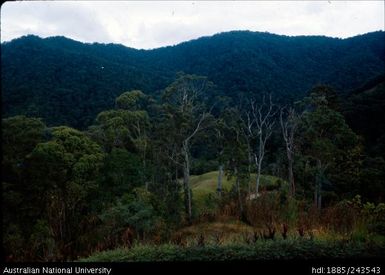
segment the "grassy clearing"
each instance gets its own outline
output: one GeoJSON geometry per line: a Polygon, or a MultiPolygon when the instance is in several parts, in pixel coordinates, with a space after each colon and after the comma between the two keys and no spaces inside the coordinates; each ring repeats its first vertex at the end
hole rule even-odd
{"type": "MultiPolygon", "coordinates": [[[[215,192],[217,187],[218,171],[214,171],[199,175],[192,175],[190,178],[190,182],[193,190],[200,190],[208,192],[215,192]]],[[[266,188],[271,189],[278,188],[279,184],[280,178],[274,176],[268,175],[261,175],[261,189],[266,188]]],[[[223,183],[223,189],[229,191],[232,186],[236,180],[234,178],[228,179],[225,175],[222,179],[223,183]]],[[[250,174],[250,183],[253,187],[255,183],[256,174],[250,174]]]]}
{"type": "Polygon", "coordinates": [[[295,239],[268,241],[260,240],[253,244],[242,244],[194,246],[182,247],[171,244],[167,244],[156,246],[139,244],[129,249],[123,248],[107,251],[97,253],[87,258],[79,260],[82,262],[137,262],[160,261],[221,261],[244,260],[268,260],[291,259],[311,259],[334,258],[344,258],[383,257],[385,250],[385,246],[380,244],[345,241],[335,241],[333,242],[320,240],[295,239]]]}
{"type": "MultiPolygon", "coordinates": [[[[193,197],[193,203],[196,208],[197,212],[200,213],[204,210],[208,208],[207,200],[209,196],[216,197],[218,175],[218,171],[214,171],[199,175],[194,175],[190,177],[190,182],[192,187],[193,197]]],[[[281,185],[286,183],[282,179],[269,175],[261,175],[260,185],[261,190],[265,189],[270,190],[279,189],[281,185]]],[[[223,190],[230,191],[235,182],[235,178],[228,179],[225,175],[222,179],[223,190]]],[[[253,188],[255,183],[256,174],[250,174],[250,183],[253,188]]]]}

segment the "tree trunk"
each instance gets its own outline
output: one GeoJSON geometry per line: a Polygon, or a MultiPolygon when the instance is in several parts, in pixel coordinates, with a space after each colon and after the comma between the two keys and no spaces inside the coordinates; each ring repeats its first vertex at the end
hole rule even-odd
{"type": "Polygon", "coordinates": [[[223,169],[223,164],[220,164],[219,167],[218,175],[217,190],[218,195],[221,196],[222,192],[222,185],[223,169]]]}
{"type": "Polygon", "coordinates": [[[322,204],[322,197],[321,192],[319,192],[318,199],[318,210],[321,210],[322,204]]]}
{"type": "Polygon", "coordinates": [[[259,138],[259,142],[258,159],[256,155],[255,156],[254,155],[257,168],[256,185],[256,196],[258,195],[260,182],[261,168],[264,155],[265,145],[264,141],[263,143],[262,135],[261,134],[259,138]]]}
{"type": "Polygon", "coordinates": [[[323,173],[322,169],[322,165],[320,160],[317,160],[317,170],[316,181],[316,185],[315,190],[316,188],[315,199],[315,204],[318,209],[321,210],[322,194],[321,196],[322,188],[322,173],[323,173]]]}
{"type": "Polygon", "coordinates": [[[148,190],[148,188],[149,184],[146,178],[146,161],[144,156],[142,164],[143,165],[142,172],[142,179],[145,183],[145,188],[147,192],[148,190]]]}
{"type": "Polygon", "coordinates": [[[192,220],[192,212],[191,197],[191,193],[189,181],[190,175],[190,162],[189,157],[188,142],[184,141],[186,142],[183,142],[183,148],[184,162],[183,169],[184,179],[183,177],[184,187],[185,207],[186,212],[188,219],[188,223],[191,224],[192,220]]]}
{"type": "Polygon", "coordinates": [[[261,170],[262,161],[261,157],[260,157],[259,161],[255,155],[255,160],[257,168],[256,179],[256,196],[258,195],[260,182],[261,170]]]}
{"type": "Polygon", "coordinates": [[[259,192],[260,178],[261,170],[260,166],[258,166],[258,168],[256,178],[256,196],[259,192]]]}
{"type": "Polygon", "coordinates": [[[242,219],[243,215],[243,207],[241,195],[240,184],[240,180],[237,168],[235,166],[236,181],[236,185],[237,189],[238,197],[240,212],[240,216],[242,219]]]}
{"type": "MultiPolygon", "coordinates": [[[[250,177],[251,174],[251,170],[252,160],[252,156],[250,143],[248,140],[247,144],[248,150],[248,171],[250,177]]],[[[249,179],[248,184],[248,193],[250,196],[251,192],[251,182],[249,179]]]]}
{"type": "Polygon", "coordinates": [[[176,164],[175,169],[175,191],[178,191],[178,167],[176,164]]]}
{"type": "Polygon", "coordinates": [[[290,194],[293,198],[295,195],[295,182],[293,172],[293,161],[291,156],[289,152],[288,153],[287,155],[288,159],[288,172],[290,188],[290,194]]]}

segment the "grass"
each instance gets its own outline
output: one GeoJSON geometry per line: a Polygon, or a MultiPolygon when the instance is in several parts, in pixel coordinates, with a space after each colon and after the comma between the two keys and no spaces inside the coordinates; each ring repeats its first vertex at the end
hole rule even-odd
{"type": "MultiPolygon", "coordinates": [[[[267,228],[265,227],[254,227],[246,224],[234,218],[221,216],[216,220],[212,222],[204,222],[185,227],[173,233],[173,236],[180,236],[189,245],[195,244],[198,236],[203,235],[206,242],[212,244],[216,243],[216,237],[221,235],[221,244],[228,244],[241,243],[245,242],[245,238],[252,239],[255,232],[261,239],[260,234],[266,232],[267,228]]],[[[331,231],[321,227],[316,227],[318,228],[306,229],[304,238],[307,239],[313,238],[321,241],[330,242],[336,242],[350,240],[354,242],[369,242],[382,243],[385,247],[385,237],[377,234],[371,234],[354,231],[348,234],[342,234],[331,231]]],[[[289,227],[287,234],[287,239],[301,239],[301,238],[298,232],[298,227],[289,227]]],[[[276,233],[274,238],[277,240],[283,240],[282,233],[282,224],[275,224],[276,233]]]]}
{"type": "MultiPolygon", "coordinates": [[[[211,196],[216,197],[218,175],[218,171],[214,171],[199,175],[194,175],[190,177],[190,182],[192,187],[193,197],[193,203],[198,213],[200,213],[210,207],[208,205],[207,200],[211,194],[211,196]]],[[[268,175],[261,175],[260,184],[260,189],[272,190],[280,188],[280,183],[285,182],[279,178],[274,176],[268,175]]],[[[224,174],[222,181],[223,190],[230,191],[235,182],[235,178],[228,179],[224,174]]],[[[255,186],[255,182],[256,174],[251,174],[250,179],[250,183],[253,188],[255,186]]]]}
{"type": "MultiPolygon", "coordinates": [[[[194,175],[190,176],[190,182],[193,190],[200,190],[208,192],[215,192],[217,187],[218,171],[214,171],[199,175],[194,175]]],[[[274,188],[274,187],[278,188],[278,183],[281,179],[277,177],[269,175],[261,175],[260,183],[261,185],[261,189],[266,188],[274,188]]],[[[228,191],[235,182],[235,178],[228,179],[224,174],[222,179],[223,185],[223,189],[228,191]]],[[[250,174],[250,184],[255,185],[256,178],[256,174],[250,174]]]]}
{"type": "MultiPolygon", "coordinates": [[[[155,244],[147,243],[136,243],[130,248],[120,248],[96,253],[79,261],[84,262],[149,262],[160,261],[164,262],[175,261],[214,261],[259,260],[302,259],[322,259],[361,258],[372,257],[383,258],[385,254],[385,238],[381,236],[369,236],[367,232],[358,228],[350,234],[339,234],[321,226],[306,230],[304,237],[300,237],[297,226],[290,225],[287,238],[281,236],[282,224],[274,224],[277,230],[274,240],[265,240],[260,233],[267,228],[252,227],[232,217],[219,215],[213,220],[203,219],[197,223],[180,229],[171,236],[172,243],[155,244]]],[[[216,193],[218,172],[210,172],[196,176],[191,176],[194,209],[198,209],[199,213],[215,209],[217,201],[215,200],[210,204],[210,197],[215,198],[216,193]]],[[[264,175],[261,178],[261,189],[270,190],[281,190],[287,187],[287,183],[276,177],[264,175]]],[[[234,179],[223,178],[223,189],[229,191],[234,183],[234,179]]],[[[255,173],[250,182],[254,185],[255,173]]]]}
{"type": "Polygon", "coordinates": [[[226,220],[211,222],[200,223],[183,228],[174,233],[176,235],[180,235],[188,244],[192,244],[196,242],[196,237],[201,235],[205,236],[205,239],[210,242],[214,242],[214,237],[220,235],[223,243],[231,243],[235,242],[240,241],[244,234],[252,234],[254,230],[251,226],[245,224],[240,221],[235,219],[227,218],[226,220]]]}
{"type": "Polygon", "coordinates": [[[380,244],[345,241],[331,241],[300,239],[289,239],[287,240],[278,240],[270,241],[259,240],[255,243],[251,244],[241,244],[193,246],[183,247],[171,244],[156,245],[148,245],[138,244],[129,249],[123,248],[107,251],[99,252],[87,258],[79,260],[82,262],[137,262],[160,261],[222,261],[245,260],[269,260],[292,259],[353,258],[378,257],[383,257],[385,250],[385,246],[380,244]]]}

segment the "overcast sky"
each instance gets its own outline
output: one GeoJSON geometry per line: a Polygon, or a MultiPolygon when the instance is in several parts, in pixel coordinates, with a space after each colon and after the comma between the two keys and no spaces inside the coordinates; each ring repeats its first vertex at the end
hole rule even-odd
{"type": "Polygon", "coordinates": [[[224,2],[216,1],[113,1],[31,1],[7,2],[1,6],[1,41],[7,41],[28,34],[34,34],[43,37],[62,35],[77,40],[85,42],[120,43],[130,47],[147,49],[176,44],[184,41],[225,31],[237,30],[267,31],[272,33],[290,35],[323,35],[343,38],[378,30],[384,30],[384,1],[324,1],[245,1],[228,1],[224,2]]]}

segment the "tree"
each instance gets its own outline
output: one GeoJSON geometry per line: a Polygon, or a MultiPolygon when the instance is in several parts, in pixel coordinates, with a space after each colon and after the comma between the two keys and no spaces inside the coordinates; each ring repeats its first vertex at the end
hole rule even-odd
{"type": "Polygon", "coordinates": [[[311,103],[316,105],[316,104],[320,103],[325,105],[329,108],[337,112],[340,112],[341,110],[340,104],[340,100],[337,94],[337,93],[333,87],[325,85],[315,85],[310,91],[308,96],[312,98],[313,99],[313,103],[311,103]]]}
{"type": "Polygon", "coordinates": [[[38,144],[27,158],[27,169],[29,181],[31,182],[30,192],[32,197],[39,197],[44,207],[43,209],[44,217],[48,223],[50,231],[57,245],[57,248],[65,259],[73,254],[77,243],[82,234],[86,233],[83,228],[89,212],[91,197],[96,193],[98,173],[102,165],[104,155],[100,147],[83,133],[71,128],[60,126],[51,129],[52,139],[46,142],[38,144]]]}
{"type": "Polygon", "coordinates": [[[170,156],[176,163],[181,165],[183,169],[183,181],[185,201],[185,206],[188,222],[191,223],[192,219],[192,197],[189,180],[190,176],[191,160],[190,150],[196,136],[199,132],[210,126],[209,122],[211,117],[210,110],[207,109],[203,102],[205,95],[207,98],[210,88],[214,85],[204,77],[193,75],[179,74],[177,79],[164,90],[163,98],[166,103],[165,108],[167,116],[170,121],[178,131],[176,139],[177,142],[171,151],[172,155],[170,156]]]}
{"type": "Polygon", "coordinates": [[[133,91],[128,91],[123,93],[115,99],[115,108],[118,109],[126,110],[137,111],[145,109],[148,104],[149,98],[150,97],[145,94],[139,90],[131,90],[133,91]]]}
{"type": "Polygon", "coordinates": [[[181,187],[180,177],[183,166],[180,159],[180,147],[179,149],[180,140],[178,128],[174,127],[173,121],[166,110],[162,108],[159,115],[154,118],[153,127],[151,136],[152,140],[152,149],[151,153],[152,159],[152,180],[153,184],[151,189],[157,197],[164,201],[166,208],[165,214],[170,227],[180,225],[181,219],[184,212],[181,194],[181,187]]]}
{"type": "Polygon", "coordinates": [[[218,155],[219,153],[218,160],[219,163],[218,168],[217,190],[218,195],[221,196],[222,194],[222,182],[224,170],[224,142],[223,125],[223,121],[218,121],[216,129],[216,138],[218,142],[218,151],[219,149],[218,155]]]}
{"type": "Polygon", "coordinates": [[[133,228],[135,231],[138,239],[145,240],[147,233],[155,231],[157,225],[161,220],[159,213],[159,202],[156,201],[152,193],[149,192],[143,188],[136,188],[128,193],[124,193],[121,197],[117,199],[115,204],[111,207],[105,210],[100,216],[101,220],[103,221],[104,225],[114,236],[109,236],[109,238],[120,237],[127,228],[133,228]]]}
{"type": "Polygon", "coordinates": [[[235,189],[237,196],[240,216],[242,220],[245,220],[245,215],[243,203],[243,193],[242,186],[247,182],[249,182],[250,174],[248,158],[247,159],[248,154],[247,137],[243,130],[244,127],[239,108],[229,108],[223,113],[222,117],[224,145],[223,152],[223,159],[226,164],[226,174],[230,177],[235,177],[235,189]]]}
{"type": "Polygon", "coordinates": [[[149,100],[148,96],[137,90],[134,91],[126,92],[119,96],[116,100],[116,109],[101,112],[96,119],[96,124],[89,128],[89,132],[92,138],[96,140],[99,144],[103,145],[105,152],[111,152],[115,148],[125,149],[129,152],[139,155],[142,166],[140,170],[142,181],[147,190],[149,181],[147,178],[148,163],[147,163],[150,144],[148,133],[151,127],[149,115],[146,110],[142,109],[147,106],[149,100]]]}
{"type": "Polygon", "coordinates": [[[38,143],[43,141],[45,137],[45,132],[46,126],[39,118],[30,118],[23,116],[16,116],[8,118],[2,120],[2,146],[3,156],[2,161],[3,181],[19,181],[20,174],[24,165],[25,158],[33,149],[38,143]]]}
{"type": "Polygon", "coordinates": [[[291,196],[295,196],[295,183],[293,171],[294,154],[295,146],[295,135],[298,128],[298,124],[300,123],[300,117],[296,113],[294,108],[292,107],[287,108],[283,107],[280,111],[280,122],[282,133],[283,138],[285,143],[286,153],[288,164],[288,175],[290,187],[290,192],[291,196]],[[284,114],[286,116],[284,119],[284,114]]]}
{"type": "Polygon", "coordinates": [[[101,180],[100,189],[101,197],[105,198],[108,201],[112,201],[121,196],[122,194],[131,192],[136,187],[143,185],[142,170],[141,158],[136,154],[129,152],[125,149],[117,148],[113,148],[111,153],[106,155],[101,172],[101,180]]]}
{"type": "Polygon", "coordinates": [[[39,195],[35,196],[31,195],[31,184],[26,174],[26,164],[27,155],[30,154],[37,144],[43,142],[47,137],[46,127],[41,119],[22,116],[16,116],[2,119],[2,193],[2,207],[3,213],[2,222],[4,251],[6,256],[12,256],[22,260],[29,253],[33,254],[32,249],[27,249],[29,239],[32,233],[32,229],[36,220],[40,214],[40,199],[39,195]]]}
{"type": "Polygon", "coordinates": [[[258,195],[260,182],[261,171],[264,157],[265,157],[266,148],[266,144],[272,133],[274,124],[275,124],[274,118],[277,112],[277,106],[273,104],[272,99],[270,94],[268,103],[264,95],[260,104],[254,101],[251,101],[250,104],[251,109],[246,113],[247,118],[247,122],[245,125],[247,128],[248,137],[252,144],[250,147],[255,163],[256,169],[256,195],[258,195]]]}
{"type": "Polygon", "coordinates": [[[308,106],[303,115],[300,126],[300,132],[302,133],[301,148],[302,153],[312,162],[315,168],[314,195],[314,203],[317,208],[321,210],[322,202],[322,194],[323,190],[327,185],[337,191],[340,195],[350,190],[356,190],[359,177],[361,148],[359,138],[349,127],[340,113],[330,108],[327,100],[324,96],[320,96],[316,93],[311,93],[311,97],[306,97],[304,101],[308,106]]]}

